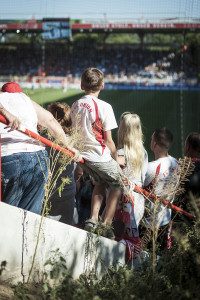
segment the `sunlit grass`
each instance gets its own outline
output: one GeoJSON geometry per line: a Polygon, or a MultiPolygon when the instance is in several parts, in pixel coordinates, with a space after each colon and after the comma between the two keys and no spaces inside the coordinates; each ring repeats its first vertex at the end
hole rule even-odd
{"type": "Polygon", "coordinates": [[[81,93],[82,94],[84,93],[79,90],[73,89],[68,90],[65,94],[62,89],[56,89],[50,88],[52,89],[36,89],[33,91],[30,89],[23,89],[24,93],[26,94],[33,100],[39,104],[43,106],[43,105],[48,104],[55,101],[65,101],[65,99],[67,103],[67,99],[70,97],[77,95],[77,99],[81,97],[81,93]]]}

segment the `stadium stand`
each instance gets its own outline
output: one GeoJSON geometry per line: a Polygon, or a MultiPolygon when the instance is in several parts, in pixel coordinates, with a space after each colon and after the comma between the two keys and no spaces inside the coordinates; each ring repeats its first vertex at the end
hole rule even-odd
{"type": "MultiPolygon", "coordinates": [[[[88,46],[80,49],[80,47],[74,47],[71,53],[66,54],[65,47],[55,54],[54,47],[46,50],[45,59],[45,70],[46,76],[65,76],[70,75],[71,78],[80,77],[83,70],[90,66],[94,66],[104,71],[107,82],[131,82],[135,83],[146,82],[152,83],[159,82],[159,79],[165,79],[165,83],[173,83],[181,82],[197,84],[197,79],[198,75],[197,66],[192,62],[192,58],[188,53],[184,60],[183,72],[181,68],[181,55],[173,52],[167,51],[134,50],[128,47],[120,46],[110,49],[96,49],[92,46],[88,46]]],[[[41,76],[41,70],[42,66],[41,57],[41,51],[35,44],[35,47],[21,45],[15,49],[0,49],[1,62],[0,63],[0,74],[10,76],[28,76],[30,81],[31,76],[41,76]]]]}
{"type": "MultiPolygon", "coordinates": [[[[190,31],[198,33],[200,29],[200,23],[170,23],[163,24],[162,22],[153,24],[147,23],[140,24],[134,23],[115,23],[108,24],[95,22],[95,24],[80,20],[71,21],[71,30],[73,34],[85,32],[89,34],[94,32],[108,35],[114,33],[137,33],[141,44],[109,44],[104,41],[101,44],[88,42],[88,39],[82,39],[78,42],[74,42],[73,39],[56,39],[49,41],[42,40],[42,20],[32,20],[21,22],[20,26],[8,20],[0,20],[0,28],[4,28],[1,33],[0,37],[1,41],[0,50],[1,59],[0,64],[0,81],[4,81],[13,80],[13,77],[24,77],[19,80],[22,81],[36,82],[42,80],[39,78],[32,78],[43,76],[67,77],[69,83],[72,83],[78,78],[80,82],[80,76],[83,70],[90,66],[94,66],[102,70],[105,74],[105,81],[108,83],[133,84],[131,85],[153,86],[158,85],[199,87],[200,76],[199,73],[199,55],[194,56],[194,48],[172,44],[167,45],[168,50],[164,49],[163,45],[157,43],[158,50],[152,50],[153,44],[146,45],[143,40],[145,34],[151,33],[182,34],[183,40],[190,31]],[[24,43],[20,42],[20,38],[14,42],[14,36],[29,35],[29,42],[24,43]],[[7,34],[11,34],[13,38],[6,39],[7,34]]],[[[197,53],[199,45],[193,45],[197,53]]]]}

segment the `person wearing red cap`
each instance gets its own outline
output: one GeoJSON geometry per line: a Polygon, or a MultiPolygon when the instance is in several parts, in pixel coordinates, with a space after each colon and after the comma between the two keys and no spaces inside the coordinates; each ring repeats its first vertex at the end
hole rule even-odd
{"type": "Polygon", "coordinates": [[[18,83],[13,82],[9,82],[3,85],[1,90],[3,91],[1,92],[15,93],[19,93],[23,92],[22,89],[18,83]]]}
{"type": "MultiPolygon", "coordinates": [[[[1,103],[0,104],[0,114],[1,114],[6,118],[8,127],[12,130],[19,129],[21,124],[21,123],[17,117],[12,114],[7,110],[5,109],[1,103]]],[[[17,92],[23,92],[21,88],[18,83],[13,82],[9,82],[5,84],[4,84],[1,89],[2,92],[16,93],[17,92]]]]}
{"type": "MultiPolygon", "coordinates": [[[[43,145],[37,141],[17,130],[11,130],[4,124],[0,122],[1,148],[1,194],[3,202],[16,206],[35,213],[40,214],[42,207],[42,203],[45,193],[44,186],[48,177],[48,155],[43,145]]],[[[61,126],[49,111],[46,110],[39,105],[24,94],[21,88],[17,83],[10,82],[3,85],[0,94],[0,111],[3,106],[4,117],[6,112],[14,129],[19,129],[20,124],[26,128],[38,134],[36,126],[40,125],[48,129],[49,133],[64,146],[66,146],[68,142],[65,134],[61,126]]]]}

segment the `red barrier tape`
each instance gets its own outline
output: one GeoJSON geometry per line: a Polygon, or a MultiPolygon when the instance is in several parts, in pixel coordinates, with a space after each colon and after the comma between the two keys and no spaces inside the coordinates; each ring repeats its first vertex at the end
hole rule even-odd
{"type": "MultiPolygon", "coordinates": [[[[56,150],[68,155],[68,156],[73,157],[74,155],[75,154],[71,151],[67,149],[63,148],[57,144],[53,143],[53,142],[37,134],[27,129],[23,130],[18,130],[23,133],[24,133],[29,136],[41,142],[46,145],[55,149],[57,149],[56,150]]],[[[0,122],[7,124],[7,121],[4,116],[0,115],[0,122]]],[[[84,161],[83,159],[79,162],[84,163],[84,161]]]]}
{"type": "MultiPolygon", "coordinates": [[[[46,145],[55,149],[58,151],[59,151],[72,157],[74,156],[74,153],[69,150],[65,149],[45,138],[27,129],[23,130],[18,130],[20,131],[31,137],[40,141],[46,145]]],[[[185,215],[190,218],[196,219],[196,217],[187,212],[180,208],[176,206],[165,200],[162,200],[162,203],[167,206],[174,210],[179,212],[185,215]]],[[[138,193],[140,193],[155,200],[157,199],[157,196],[150,193],[144,189],[141,188],[135,185],[134,191],[138,193]]],[[[0,115],[0,122],[7,124],[7,122],[6,118],[2,115],[0,115]]],[[[83,159],[79,162],[83,164],[84,163],[84,159],[83,159]]]]}
{"type": "MultiPolygon", "coordinates": [[[[165,200],[161,200],[164,205],[167,206],[173,210],[174,210],[183,214],[190,218],[196,219],[196,216],[195,216],[191,214],[186,211],[185,211],[179,207],[176,206],[169,202],[165,200]]],[[[147,197],[149,197],[155,200],[156,200],[159,198],[155,195],[154,195],[147,191],[137,186],[135,186],[134,191],[144,195],[147,197]]]]}

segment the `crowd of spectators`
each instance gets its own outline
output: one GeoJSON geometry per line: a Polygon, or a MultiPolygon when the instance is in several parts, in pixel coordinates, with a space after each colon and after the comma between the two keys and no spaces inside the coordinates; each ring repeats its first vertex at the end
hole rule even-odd
{"type": "Polygon", "coordinates": [[[94,66],[102,70],[105,75],[105,81],[110,82],[137,82],[144,79],[148,81],[165,80],[169,82],[177,82],[191,80],[196,84],[198,76],[197,67],[193,61],[189,51],[184,51],[183,54],[170,51],[156,51],[137,49],[123,45],[106,45],[105,47],[95,46],[91,44],[73,46],[61,44],[47,44],[42,46],[38,45],[27,45],[21,44],[15,50],[15,47],[1,48],[0,51],[1,58],[0,65],[0,75],[15,76],[24,76],[29,75],[29,77],[42,75],[42,72],[46,76],[64,76],[79,77],[84,69],[88,66],[94,66]]]}
{"type": "MultiPolygon", "coordinates": [[[[65,103],[54,102],[49,106],[47,111],[24,94],[21,88],[17,83],[9,82],[3,85],[0,94],[0,110],[7,120],[12,129],[19,129],[13,131],[1,123],[2,143],[2,201],[37,214],[41,215],[43,198],[51,202],[48,212],[48,217],[69,225],[74,225],[107,238],[119,241],[127,246],[127,260],[130,261],[141,253],[142,249],[151,249],[152,234],[157,231],[160,250],[171,250],[171,239],[170,235],[173,222],[171,218],[171,209],[181,212],[179,207],[171,206],[180,183],[184,181],[185,193],[183,192],[183,204],[187,204],[188,196],[190,201],[190,191],[194,196],[199,197],[199,190],[200,134],[196,132],[190,133],[185,142],[184,155],[184,160],[188,160],[188,167],[193,161],[195,169],[190,171],[187,182],[181,178],[183,171],[175,158],[168,154],[173,142],[173,133],[166,127],[156,128],[152,135],[150,147],[156,159],[150,162],[144,144],[141,121],[138,115],[128,112],[123,112],[120,118],[118,132],[118,143],[117,148],[112,138],[111,130],[118,128],[112,105],[98,98],[100,92],[104,87],[104,75],[102,71],[95,68],[87,68],[81,76],[81,86],[85,93],[80,99],[73,103],[71,108],[65,103]],[[74,154],[72,160],[59,159],[52,155],[50,148],[47,153],[44,147],[22,133],[20,125],[23,120],[22,126],[33,129],[37,134],[37,128],[45,127],[52,137],[74,154]],[[83,146],[80,152],[74,148],[73,140],[70,135],[77,126],[77,115],[80,116],[77,133],[83,146]],[[63,178],[71,180],[63,190],[63,178]],[[55,173],[61,176],[56,183],[55,173]],[[155,203],[143,195],[156,199],[155,203]],[[21,180],[14,178],[18,172],[21,180]],[[52,180],[48,187],[47,178],[52,180]],[[14,158],[20,162],[17,167],[14,158]],[[31,160],[35,163],[33,168],[32,163],[27,163],[31,160]],[[84,176],[84,170],[90,178],[84,176]],[[19,183],[23,181],[23,189],[19,183]],[[77,215],[77,222],[75,218],[75,210],[77,215]],[[30,180],[26,180],[29,173],[30,180]],[[145,237],[148,230],[148,239],[145,237]],[[48,193],[52,196],[48,199],[48,193]]],[[[196,218],[183,209],[182,213],[191,218],[196,218]]]]}

